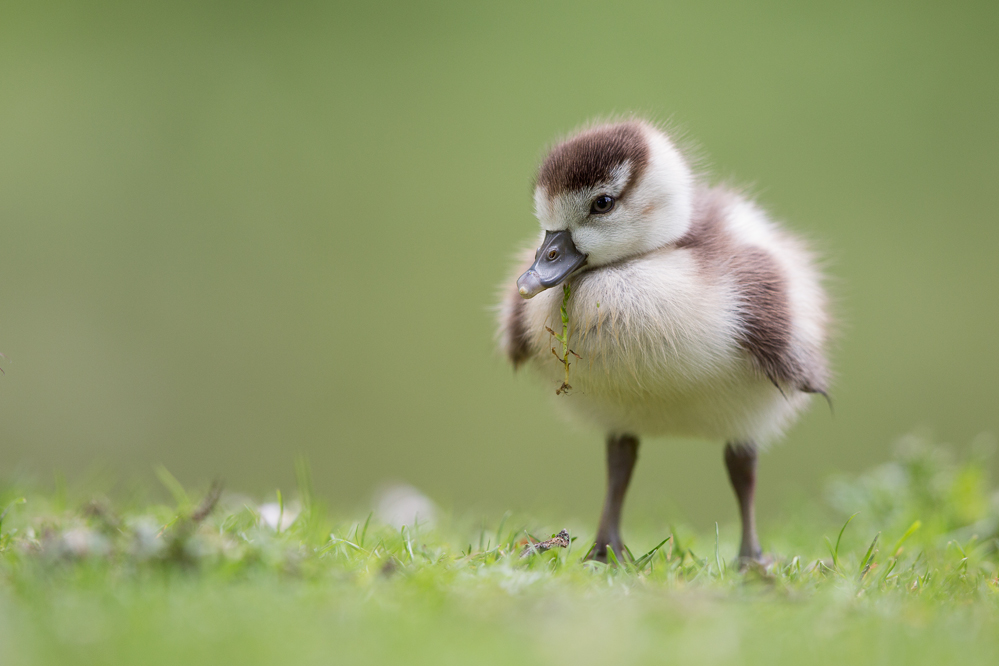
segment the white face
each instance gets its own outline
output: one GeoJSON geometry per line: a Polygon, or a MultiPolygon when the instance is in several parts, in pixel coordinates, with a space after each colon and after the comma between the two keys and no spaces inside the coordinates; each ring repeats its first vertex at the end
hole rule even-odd
{"type": "Polygon", "coordinates": [[[627,161],[613,171],[609,180],[595,187],[550,197],[542,186],[535,191],[535,212],[543,231],[570,230],[576,249],[587,255],[587,266],[596,267],[650,251],[680,239],[688,230],[691,218],[693,178],[689,168],[678,151],[662,133],[649,127],[646,131],[649,146],[649,162],[639,180],[620,198],[631,174],[632,165],[627,161]],[[607,212],[599,212],[607,200],[600,197],[612,197],[614,206],[607,212]]]}

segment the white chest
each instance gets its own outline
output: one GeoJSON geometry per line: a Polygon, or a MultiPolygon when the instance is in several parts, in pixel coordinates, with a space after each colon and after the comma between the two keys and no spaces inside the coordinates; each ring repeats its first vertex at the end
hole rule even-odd
{"type": "MultiPolygon", "coordinates": [[[[582,359],[573,359],[572,370],[580,389],[635,391],[682,391],[731,372],[743,357],[736,342],[737,322],[733,317],[734,303],[725,286],[704,281],[694,260],[686,251],[676,250],[585,273],[574,280],[572,296],[568,305],[570,346],[582,359]]],[[[561,289],[551,289],[528,302],[526,322],[536,354],[535,367],[557,373],[562,366],[549,349],[557,344],[545,327],[560,331],[561,289]]]]}
{"type": "MultiPolygon", "coordinates": [[[[735,292],[725,283],[706,279],[694,258],[684,250],[668,250],[618,265],[587,272],[576,278],[568,307],[570,347],[580,358],[571,357],[569,380],[573,391],[557,400],[575,416],[613,431],[641,434],[671,434],[684,436],[766,438],[767,413],[779,407],[780,393],[756,372],[746,352],[738,345],[735,292]]],[[[565,369],[550,349],[561,351],[561,346],[545,329],[546,325],[560,332],[561,289],[550,289],[528,302],[524,318],[534,353],[530,364],[556,389],[565,378],[565,369]]]]}

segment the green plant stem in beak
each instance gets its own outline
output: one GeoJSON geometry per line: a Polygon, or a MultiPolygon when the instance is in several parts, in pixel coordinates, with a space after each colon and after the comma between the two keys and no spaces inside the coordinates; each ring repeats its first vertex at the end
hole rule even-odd
{"type": "Polygon", "coordinates": [[[569,354],[581,358],[576,353],[569,348],[569,320],[567,310],[567,306],[571,296],[571,285],[567,280],[563,285],[563,297],[560,310],[562,326],[562,331],[560,335],[550,328],[546,327],[549,333],[562,344],[562,354],[561,358],[553,347],[552,352],[564,366],[565,372],[565,379],[561,386],[556,390],[556,395],[560,395],[568,392],[572,388],[569,382],[569,354]]]}

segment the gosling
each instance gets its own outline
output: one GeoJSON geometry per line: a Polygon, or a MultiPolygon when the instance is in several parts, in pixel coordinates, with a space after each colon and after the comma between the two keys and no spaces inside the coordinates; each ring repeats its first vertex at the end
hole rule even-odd
{"type": "Polygon", "coordinates": [[[813,255],[802,241],[782,229],[741,192],[702,182],[666,131],[641,119],[590,126],[552,147],[535,176],[534,210],[543,232],[536,253],[524,255],[515,287],[505,287],[499,310],[500,346],[515,368],[526,365],[554,387],[561,387],[566,371],[549,328],[561,329],[562,289],[550,289],[568,281],[572,293],[567,306],[572,389],[558,401],[570,419],[601,428],[606,434],[607,490],[591,558],[606,563],[610,549],[621,562],[626,555],[620,527],[623,502],[637,458],[640,437],[689,437],[725,442],[724,462],[740,508],[742,535],[739,556],[742,564],[764,561],[755,526],[754,499],[758,452],[782,434],[816,393],[828,398],[827,301],[813,255]]]}

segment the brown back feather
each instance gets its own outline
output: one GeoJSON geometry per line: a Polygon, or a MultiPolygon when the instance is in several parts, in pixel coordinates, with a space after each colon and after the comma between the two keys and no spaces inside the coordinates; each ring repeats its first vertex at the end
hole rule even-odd
{"type": "Polygon", "coordinates": [[[696,194],[691,229],[675,246],[693,250],[705,271],[717,277],[728,276],[734,280],[741,298],[739,309],[740,330],[739,344],[751,354],[762,373],[779,388],[786,386],[800,391],[826,394],[827,370],[821,352],[804,348],[794,340],[786,280],[773,256],[763,248],[737,245],[725,229],[724,220],[728,208],[737,201],[737,195],[721,187],[700,189],[696,194]]]}

